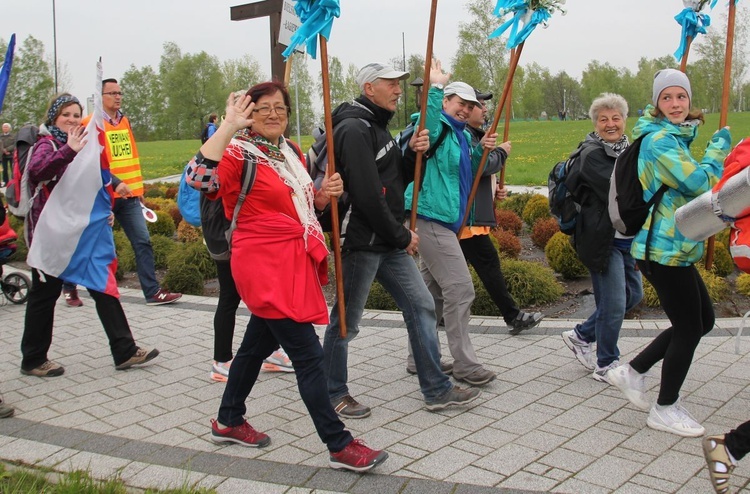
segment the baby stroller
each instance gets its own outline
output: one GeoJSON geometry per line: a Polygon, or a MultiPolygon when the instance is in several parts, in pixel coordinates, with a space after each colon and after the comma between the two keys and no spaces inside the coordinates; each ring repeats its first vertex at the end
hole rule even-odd
{"type": "Polygon", "coordinates": [[[14,272],[7,275],[3,276],[3,266],[17,249],[16,241],[17,237],[16,233],[9,227],[7,216],[0,227],[0,289],[7,300],[14,304],[24,304],[27,300],[31,282],[27,276],[20,272],[14,272]]]}

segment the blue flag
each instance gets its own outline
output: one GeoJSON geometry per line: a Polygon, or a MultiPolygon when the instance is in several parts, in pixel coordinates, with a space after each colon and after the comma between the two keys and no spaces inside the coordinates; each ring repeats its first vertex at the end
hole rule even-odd
{"type": "Polygon", "coordinates": [[[2,112],[4,99],[9,82],[15,45],[15,32],[11,37],[2,67],[0,67],[0,112],[2,112]]]}

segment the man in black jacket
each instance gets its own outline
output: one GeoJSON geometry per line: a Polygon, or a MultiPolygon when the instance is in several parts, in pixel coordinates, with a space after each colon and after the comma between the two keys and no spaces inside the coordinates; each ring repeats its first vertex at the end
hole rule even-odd
{"type": "MultiPolygon", "coordinates": [[[[350,395],[347,385],[347,364],[348,342],[359,333],[359,325],[373,280],[377,279],[393,297],[403,313],[411,346],[415,349],[416,369],[427,410],[440,410],[452,405],[464,405],[474,400],[481,394],[478,389],[465,390],[453,385],[441,369],[439,343],[437,338],[434,302],[411,255],[417,252],[419,236],[404,226],[404,192],[406,183],[402,154],[387,128],[402,92],[399,83],[410,75],[406,72],[397,71],[387,64],[371,63],[362,68],[356,77],[362,93],[351,103],[343,103],[333,111],[335,160],[344,182],[348,206],[341,216],[342,260],[347,336],[344,340],[339,335],[340,321],[335,302],[324,338],[324,363],[331,402],[338,414],[346,418],[364,418],[371,414],[370,408],[359,403],[350,395]]],[[[414,149],[425,151],[429,146],[427,131],[415,137],[410,144],[414,149]]]]}

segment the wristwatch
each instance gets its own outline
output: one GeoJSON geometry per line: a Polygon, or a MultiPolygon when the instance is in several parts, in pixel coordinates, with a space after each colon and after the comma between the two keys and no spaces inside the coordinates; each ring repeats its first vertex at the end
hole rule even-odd
{"type": "Polygon", "coordinates": [[[434,83],[430,85],[432,86],[430,87],[438,88],[436,89],[442,90],[444,89],[444,85],[440,83],[434,83]]]}

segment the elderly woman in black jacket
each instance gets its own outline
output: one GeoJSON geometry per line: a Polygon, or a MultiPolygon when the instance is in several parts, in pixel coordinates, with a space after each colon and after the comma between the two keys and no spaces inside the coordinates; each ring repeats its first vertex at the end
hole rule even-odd
{"type": "Polygon", "coordinates": [[[641,276],[630,253],[632,237],[626,237],[615,230],[610,221],[607,206],[608,202],[609,180],[617,157],[629,144],[625,131],[628,104],[622,96],[604,92],[593,101],[589,111],[595,130],[589,134],[573,154],[579,162],[580,167],[573,167],[565,183],[581,207],[576,221],[575,232],[572,238],[578,257],[588,269],[591,275],[596,308],[588,319],[571,330],[562,333],[562,338],[582,365],[593,372],[593,378],[599,381],[609,383],[605,373],[619,364],[619,351],[617,343],[625,313],[637,305],[643,297],[641,276]],[[593,346],[596,342],[596,354],[593,346]]]}

